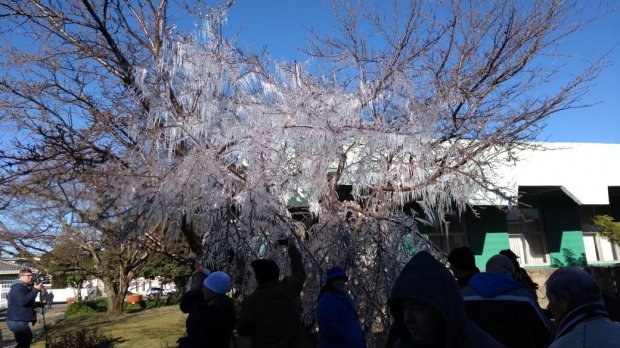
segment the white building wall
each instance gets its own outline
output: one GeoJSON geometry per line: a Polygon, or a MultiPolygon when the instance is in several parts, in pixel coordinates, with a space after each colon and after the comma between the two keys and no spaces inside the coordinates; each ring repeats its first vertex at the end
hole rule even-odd
{"type": "MultiPolygon", "coordinates": [[[[495,182],[506,189],[509,196],[517,197],[519,186],[560,186],[565,193],[581,205],[609,205],[608,186],[620,186],[620,144],[580,143],[539,143],[544,150],[524,150],[518,154],[518,161],[498,168],[493,175],[495,182]]],[[[506,205],[505,201],[494,195],[486,196],[477,197],[470,203],[480,205],[506,205]]]]}

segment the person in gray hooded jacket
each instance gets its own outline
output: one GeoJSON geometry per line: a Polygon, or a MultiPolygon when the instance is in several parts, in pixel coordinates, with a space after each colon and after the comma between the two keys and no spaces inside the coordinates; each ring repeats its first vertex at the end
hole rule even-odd
{"type": "Polygon", "coordinates": [[[390,330],[386,344],[386,348],[410,348],[414,347],[435,348],[458,348],[463,347],[480,348],[503,347],[500,343],[467,319],[464,308],[463,300],[456,282],[447,268],[426,251],[416,253],[405,266],[396,280],[393,286],[388,303],[394,322],[390,330]]]}

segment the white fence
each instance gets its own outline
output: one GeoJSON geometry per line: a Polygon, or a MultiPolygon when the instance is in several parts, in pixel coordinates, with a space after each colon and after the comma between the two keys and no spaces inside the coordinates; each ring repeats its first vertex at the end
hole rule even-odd
{"type": "Polygon", "coordinates": [[[10,288],[10,286],[13,281],[14,280],[0,280],[0,308],[6,308],[7,306],[7,298],[10,288]]]}
{"type": "MultiPolygon", "coordinates": [[[[162,286],[158,281],[139,279],[133,281],[128,289],[135,293],[145,295],[147,290],[152,287],[162,287],[162,286]]],[[[77,294],[77,290],[73,288],[64,288],[62,289],[47,289],[52,291],[54,295],[54,302],[65,302],[70,298],[75,298],[77,294]]],[[[0,280],[0,308],[7,308],[7,297],[11,283],[15,280],[0,280]]],[[[82,299],[88,295],[88,289],[82,288],[80,290],[82,299]]],[[[166,284],[163,288],[166,290],[175,290],[174,284],[166,284]]],[[[98,291],[103,292],[103,287],[100,287],[98,291]]],[[[100,285],[97,281],[94,286],[100,285]]]]}
{"type": "MultiPolygon", "coordinates": [[[[50,289],[54,294],[54,302],[65,302],[69,298],[75,297],[76,293],[75,289],[71,288],[67,288],[63,289],[50,289]]],[[[8,304],[7,303],[7,296],[10,289],[12,281],[0,281],[0,308],[6,308],[8,304]]],[[[82,289],[82,296],[86,296],[87,292],[87,289],[82,289]]]]}

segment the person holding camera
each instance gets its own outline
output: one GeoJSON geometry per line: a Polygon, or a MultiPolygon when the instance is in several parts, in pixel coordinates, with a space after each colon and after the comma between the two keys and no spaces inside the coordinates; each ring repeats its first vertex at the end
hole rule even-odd
{"type": "Polygon", "coordinates": [[[44,288],[41,283],[33,283],[33,275],[31,269],[25,268],[19,271],[19,279],[14,281],[10,288],[8,296],[8,306],[6,316],[7,327],[13,332],[17,344],[15,348],[29,348],[32,341],[33,335],[28,323],[36,323],[36,298],[44,288]]]}
{"type": "Polygon", "coordinates": [[[242,303],[236,328],[239,335],[251,338],[251,348],[298,348],[307,346],[304,335],[301,320],[301,303],[300,296],[306,277],[301,254],[295,244],[295,238],[290,236],[285,244],[288,248],[288,253],[291,264],[291,275],[279,280],[280,270],[275,261],[270,259],[257,259],[251,263],[258,285],[254,292],[247,297],[242,303]]]}

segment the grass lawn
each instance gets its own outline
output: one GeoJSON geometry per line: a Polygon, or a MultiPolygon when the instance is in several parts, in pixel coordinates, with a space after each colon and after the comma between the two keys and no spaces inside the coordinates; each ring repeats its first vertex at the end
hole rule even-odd
{"type": "MultiPolygon", "coordinates": [[[[157,348],[176,347],[176,341],[185,331],[185,320],[187,315],[180,311],[178,305],[149,309],[134,313],[127,313],[120,316],[109,316],[104,313],[96,313],[74,316],[52,326],[47,335],[55,336],[64,332],[71,332],[82,329],[95,329],[99,332],[116,340],[113,347],[124,348],[135,348],[150,347],[157,348]]],[[[43,338],[32,344],[32,348],[45,348],[45,343],[43,338]]]]}

